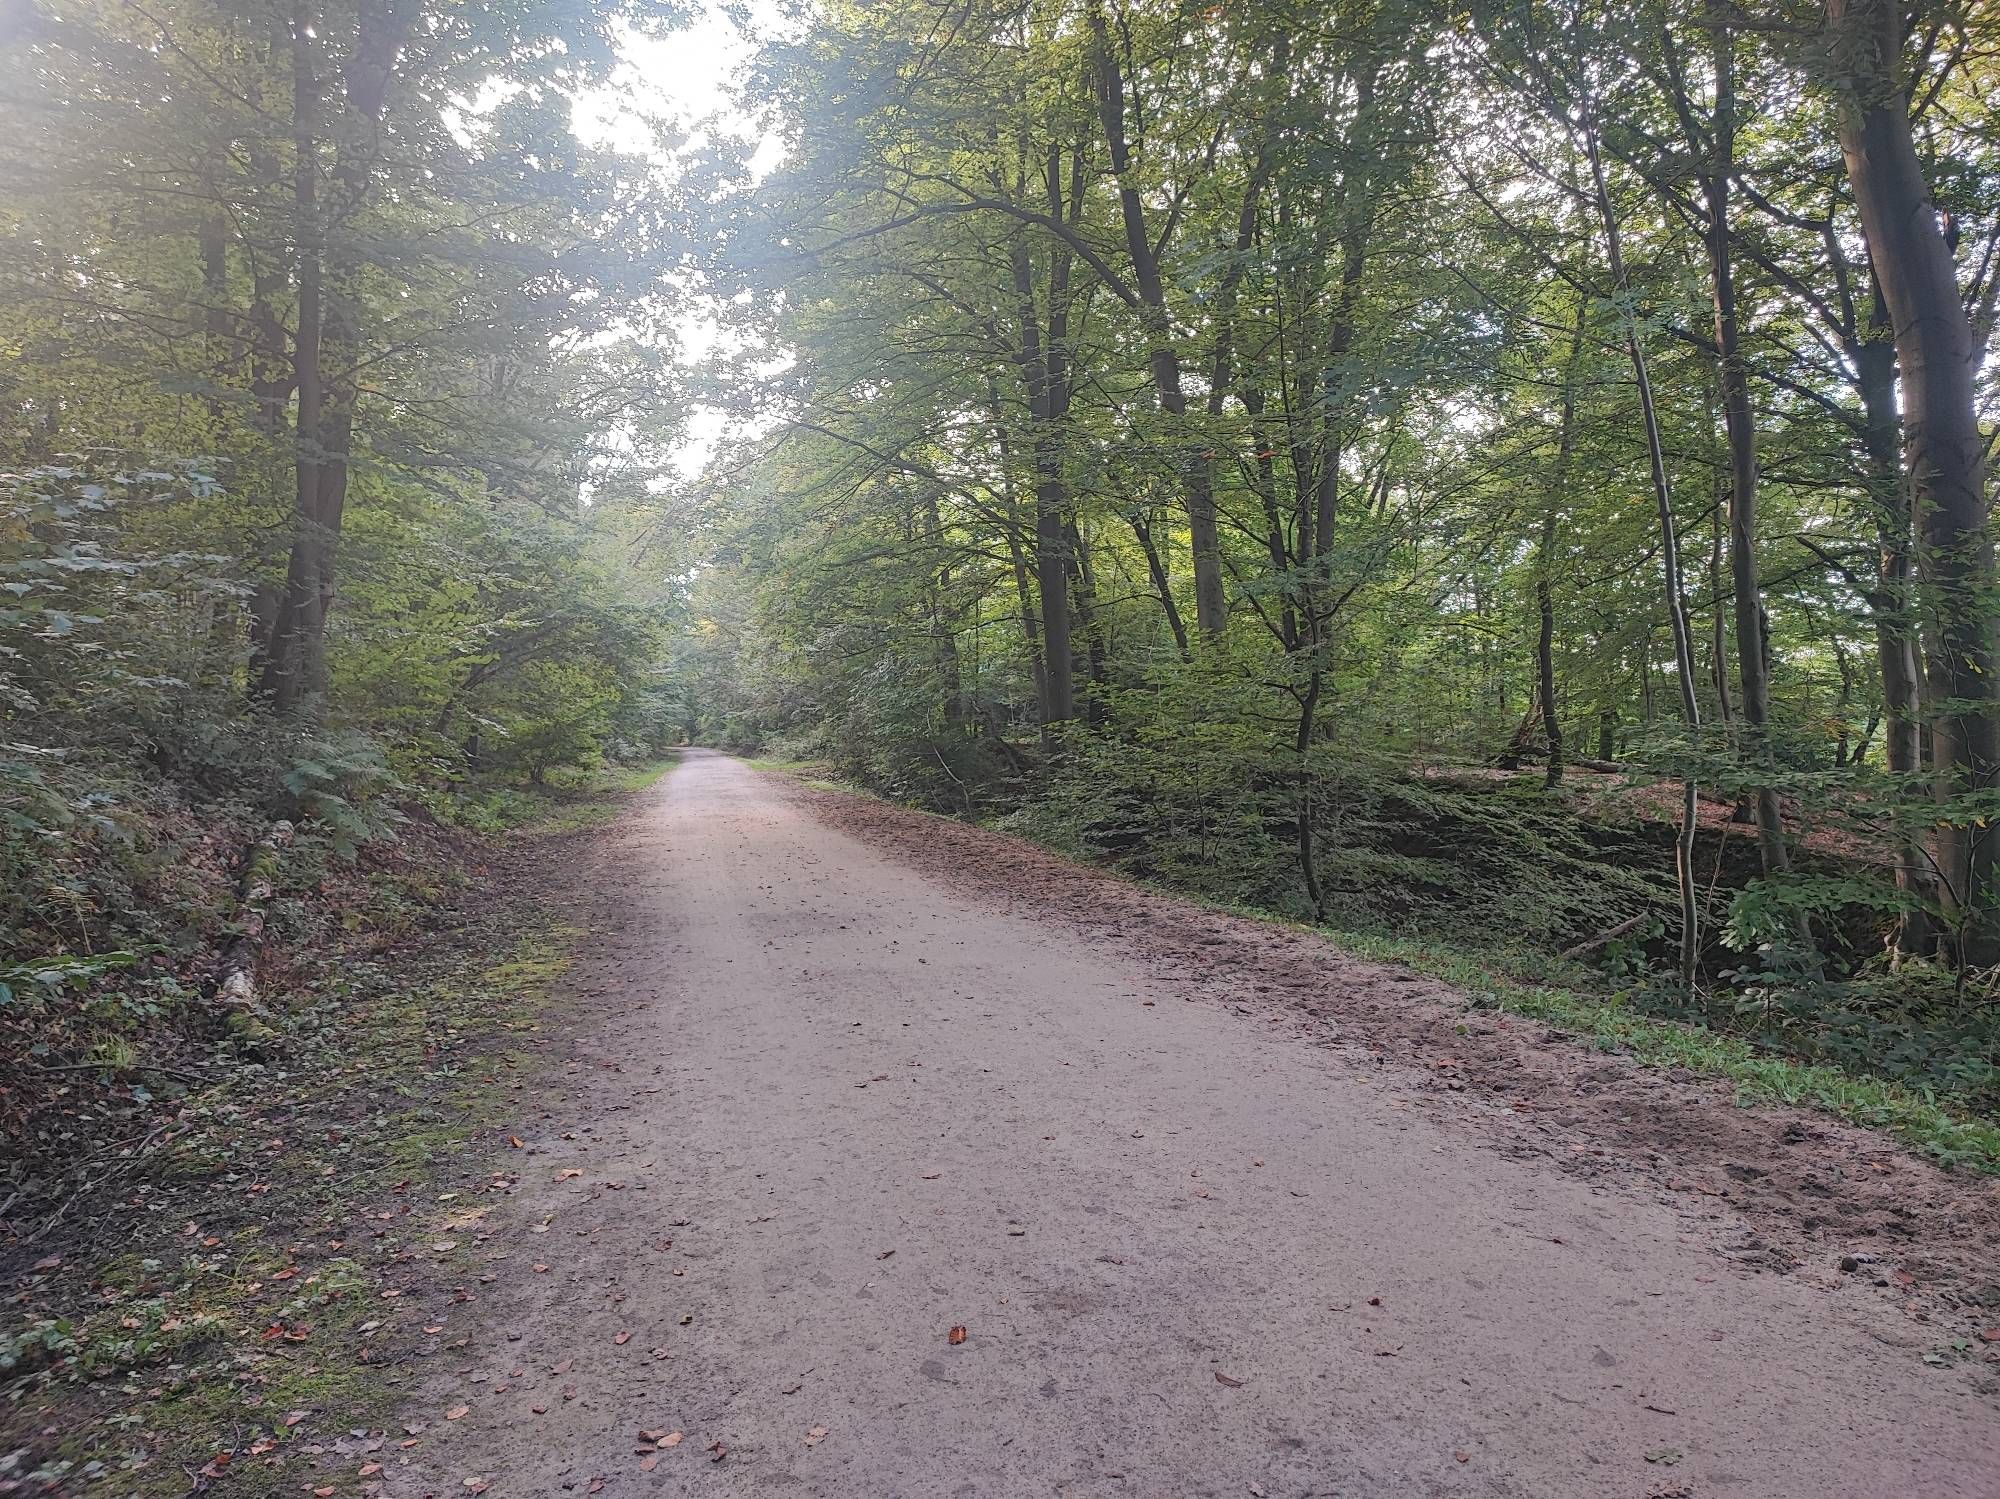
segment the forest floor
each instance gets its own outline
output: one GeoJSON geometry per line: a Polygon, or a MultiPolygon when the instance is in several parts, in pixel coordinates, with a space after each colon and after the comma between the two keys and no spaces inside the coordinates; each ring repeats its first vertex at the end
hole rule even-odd
{"type": "Polygon", "coordinates": [[[443,1274],[419,1252],[398,1263],[402,1313],[430,1318],[388,1450],[328,1478],[401,1498],[463,1494],[1194,1495],[1991,1496],[2000,1474],[2000,1180],[1942,1171],[1882,1138],[1797,1109],[1739,1107],[1722,1085],[1641,1067],[1296,932],[1162,898],[1000,835],[792,781],[698,750],[578,861],[596,938],[577,961],[559,1049],[525,1080],[496,1148],[508,1187],[451,1230],[464,1263],[443,1274]]]}
{"type": "Polygon", "coordinates": [[[333,1059],[304,1054],[259,1090],[184,1106],[171,1167],[15,1254],[10,1321],[73,1329],[58,1381],[0,1377],[0,1494],[311,1496],[820,1495],[1480,1495],[1610,1499],[2000,1492],[2000,1178],[1943,1170],[1886,1138],[1799,1108],[1740,1108],[1728,1083],[1618,1055],[1301,931],[1164,897],[999,834],[691,750],[663,782],[567,804],[410,934],[329,965],[358,985],[333,1059]]]}

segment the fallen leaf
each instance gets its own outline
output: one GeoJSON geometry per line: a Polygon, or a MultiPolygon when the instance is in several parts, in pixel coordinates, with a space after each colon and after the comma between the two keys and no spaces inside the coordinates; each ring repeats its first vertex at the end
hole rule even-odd
{"type": "Polygon", "coordinates": [[[877,1256],[878,1260],[885,1260],[893,1256],[897,1252],[893,1247],[880,1252],[877,1256]]]}
{"type": "Polygon", "coordinates": [[[458,1420],[469,1414],[469,1406],[459,1405],[447,1411],[445,1416],[446,1420],[458,1420]]]}
{"type": "Polygon", "coordinates": [[[613,1340],[614,1344],[622,1346],[628,1342],[632,1336],[632,1332],[628,1330],[622,1330],[614,1336],[613,1340]]]}
{"type": "Polygon", "coordinates": [[[814,1446],[828,1435],[828,1428],[821,1426],[814,1426],[808,1430],[804,1438],[805,1444],[809,1447],[814,1446]]]}
{"type": "Polygon", "coordinates": [[[1470,1454],[1463,1451],[1455,1451],[1453,1454],[1455,1460],[1460,1463],[1468,1463],[1470,1460],[1470,1454]]]}
{"type": "Polygon", "coordinates": [[[1242,1387],[1243,1381],[1228,1375],[1219,1370],[1214,1370],[1213,1374],[1216,1382],[1221,1385],[1232,1388],[1242,1387]]]}
{"type": "Polygon", "coordinates": [[[572,1168],[561,1171],[556,1178],[558,1182],[581,1177],[584,1173],[579,1169],[572,1168]]]}
{"type": "Polygon", "coordinates": [[[489,1486],[489,1480],[483,1477],[472,1477],[464,1480],[463,1486],[470,1493],[476,1494],[484,1492],[489,1486]]]}
{"type": "Polygon", "coordinates": [[[671,1449],[678,1446],[682,1442],[684,1434],[677,1430],[660,1437],[656,1445],[661,1449],[671,1449]]]}
{"type": "Polygon", "coordinates": [[[551,1366],[550,1373],[559,1376],[570,1372],[573,1366],[573,1359],[565,1359],[551,1366]]]}
{"type": "Polygon", "coordinates": [[[508,1142],[511,1148],[519,1149],[523,1148],[523,1143],[518,1136],[510,1135],[508,1138],[508,1142]]]}
{"type": "Polygon", "coordinates": [[[955,1346],[964,1343],[968,1336],[968,1329],[963,1325],[954,1325],[949,1330],[947,1336],[948,1344],[955,1346]]]}
{"type": "Polygon", "coordinates": [[[640,1471],[649,1472],[653,1470],[659,1461],[658,1454],[655,1452],[641,1458],[638,1464],[640,1471]]]}
{"type": "Polygon", "coordinates": [[[707,1449],[711,1455],[710,1461],[720,1463],[728,1454],[728,1449],[719,1439],[707,1449]]]}

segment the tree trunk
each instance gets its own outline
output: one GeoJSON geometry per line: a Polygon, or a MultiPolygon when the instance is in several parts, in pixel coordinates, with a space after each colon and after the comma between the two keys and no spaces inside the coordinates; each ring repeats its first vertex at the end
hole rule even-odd
{"type": "MultiPolygon", "coordinates": [[[[1994,551],[1987,524],[1985,459],[1975,406],[1976,346],[1951,259],[1914,147],[1902,70],[1902,10],[1890,0],[1826,0],[1840,93],[1840,142],[1879,286],[1889,309],[1903,385],[1907,467],[1924,541],[1923,561],[1937,619],[1936,685],[1940,690],[1932,747],[1941,800],[1992,791],[2000,774],[1992,625],[1983,597],[1994,581],[1994,551]]],[[[1941,896],[1964,964],[1985,967],[2000,961],[2000,926],[1994,911],[1995,834],[1969,814],[1946,812],[1936,834],[1941,896]]]]}
{"type": "Polygon", "coordinates": [[[1715,342],[1730,463],[1729,506],[1730,554],[1742,726],[1742,748],[1760,778],[1753,797],[1761,867],[1767,877],[1783,874],[1789,867],[1776,790],[1771,781],[1776,766],[1769,736],[1768,650],[1756,548],[1756,520],[1759,477],[1756,428],[1745,361],[1741,351],[1731,241],[1729,193],[1735,146],[1734,43],[1715,0],[1711,0],[1709,18],[1714,46],[1715,98],[1711,129],[1713,157],[1704,176],[1715,342]]]}
{"type": "Polygon", "coordinates": [[[1043,342],[1033,283],[1033,269],[1025,241],[1018,234],[1010,247],[1020,340],[1019,361],[1029,409],[1035,498],[1035,571],[1038,585],[1044,661],[1044,689],[1041,714],[1045,747],[1054,749],[1058,726],[1075,717],[1067,548],[1065,523],[1069,500],[1057,430],[1056,387],[1051,373],[1050,352],[1043,342]]]}
{"type": "Polygon", "coordinates": [[[1189,641],[1185,623],[1172,594],[1167,568],[1153,537],[1149,521],[1134,513],[1129,522],[1147,563],[1150,578],[1176,645],[1177,654],[1184,660],[1190,659],[1189,641]]]}
{"type": "Polygon", "coordinates": [[[1140,301],[1139,311],[1149,347],[1149,367],[1159,407],[1168,420],[1188,514],[1193,565],[1197,628],[1205,638],[1221,637],[1228,619],[1210,452],[1200,434],[1189,429],[1179,353],[1175,347],[1160,267],[1138,188],[1133,181],[1125,121],[1126,107],[1123,76],[1108,39],[1102,13],[1093,9],[1091,20],[1099,112],[1113,172],[1117,180],[1122,224],[1140,301]]]}
{"type": "Polygon", "coordinates": [[[285,581],[265,658],[261,689],[281,717],[298,713],[311,688],[305,674],[306,642],[324,626],[317,614],[324,549],[320,508],[322,462],[320,435],[323,395],[320,355],[323,277],[323,237],[318,205],[319,82],[313,57],[314,21],[310,0],[298,0],[292,23],[294,186],[293,199],[297,253],[296,327],[293,366],[296,394],[293,536],[285,581]]]}
{"type": "MultiPolygon", "coordinates": [[[[1639,397],[1660,534],[1664,592],[1672,636],[1683,721],[1692,745],[1699,740],[1700,718],[1691,635],[1683,591],[1678,542],[1662,442],[1649,369],[1636,318],[1628,304],[1629,290],[1617,220],[1607,186],[1593,118],[1585,121],[1584,135],[1596,205],[1606,239],[1608,265],[1623,308],[1625,342],[1639,397]]],[[[1682,780],[1682,811],[1677,842],[1677,881],[1681,913],[1679,969],[1682,988],[1693,989],[1700,950],[1694,857],[1697,822],[1697,785],[1691,774],[1682,780]]]]}
{"type": "Polygon", "coordinates": [[[264,687],[278,713],[290,716],[323,699],[327,683],[325,630],[335,596],[335,568],[349,475],[362,329],[359,279],[365,258],[351,235],[335,236],[329,231],[362,210],[379,156],[380,122],[393,65],[413,13],[365,0],[357,15],[354,50],[344,71],[344,100],[335,137],[333,178],[342,190],[338,218],[321,211],[317,191],[319,141],[322,131],[320,84],[312,58],[313,16],[310,0],[300,0],[293,15],[295,198],[299,244],[298,329],[295,360],[299,401],[294,538],[276,636],[266,666],[264,687]]]}
{"type": "Polygon", "coordinates": [[[1556,471],[1546,500],[1537,562],[1536,593],[1539,626],[1537,648],[1538,693],[1549,751],[1545,783],[1550,790],[1559,787],[1563,770],[1563,745],[1554,674],[1554,623],[1553,578],[1560,525],[1566,509],[1575,448],[1576,422],[1575,382],[1584,347],[1588,309],[1580,298],[1564,367],[1560,406],[1556,471]]]}
{"type": "MultiPolygon", "coordinates": [[[[1901,795],[1915,790],[1922,776],[1922,676],[1913,593],[1913,527],[1908,488],[1901,473],[1901,418],[1897,403],[1895,352],[1878,286],[1867,334],[1858,338],[1851,352],[1862,402],[1866,479],[1878,537],[1877,594],[1871,599],[1882,694],[1884,762],[1901,795]]],[[[1895,881],[1906,905],[1891,941],[1906,956],[1934,953],[1939,933],[1931,914],[1938,893],[1929,855],[1899,815],[1895,859],[1895,881]]]]}

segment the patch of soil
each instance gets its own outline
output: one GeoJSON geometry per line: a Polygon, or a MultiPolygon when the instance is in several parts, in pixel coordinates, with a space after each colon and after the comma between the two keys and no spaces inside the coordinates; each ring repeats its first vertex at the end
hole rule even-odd
{"type": "Polygon", "coordinates": [[[1443,1119],[1512,1155],[1546,1157],[1567,1171],[1661,1198],[1725,1229],[1724,1252],[1748,1269],[1792,1273],[1825,1286],[1861,1278],[1882,1287],[1914,1317],[1963,1326],[1971,1338],[2000,1321],[2000,1178],[1941,1169],[1885,1137],[1801,1108],[1737,1105],[1729,1083],[1645,1067],[1534,1020],[1473,1008],[1464,994],[1439,981],[1351,955],[1309,933],[1216,912],[1071,862],[1015,837],[862,797],[794,784],[791,791],[824,821],[972,897],[1060,923],[1097,946],[1117,949],[1161,979],[1340,1051],[1357,1067],[1391,1069],[1443,1119]]]}

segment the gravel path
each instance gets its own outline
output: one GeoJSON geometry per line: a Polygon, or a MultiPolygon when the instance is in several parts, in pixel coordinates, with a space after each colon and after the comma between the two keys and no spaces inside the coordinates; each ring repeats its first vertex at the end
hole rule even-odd
{"type": "Polygon", "coordinates": [[[1227,1003],[1257,975],[1219,968],[1182,983],[1023,901],[981,900],[830,826],[778,779],[697,750],[607,840],[591,873],[611,926],[580,977],[601,1013],[544,1118],[524,1118],[521,1187],[497,1217],[466,1343],[442,1357],[409,1418],[424,1437],[385,1477],[391,1495],[543,1495],[1586,1496],[1965,1496],[2000,1495],[2000,1418],[1978,1372],[1924,1366],[1937,1335],[1869,1287],[1750,1269],[1724,1254],[1732,1225],[1493,1146],[1363,1064],[1227,1003]]]}

